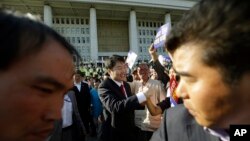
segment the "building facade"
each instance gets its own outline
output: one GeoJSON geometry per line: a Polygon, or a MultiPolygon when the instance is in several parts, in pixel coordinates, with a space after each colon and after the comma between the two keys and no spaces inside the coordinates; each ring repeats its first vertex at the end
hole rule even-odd
{"type": "MultiPolygon", "coordinates": [[[[138,56],[138,61],[149,61],[150,57],[147,49],[154,40],[158,28],[165,23],[170,22],[172,26],[181,18],[183,14],[191,8],[196,2],[195,0],[191,1],[185,0],[43,0],[2,0],[0,3],[1,7],[15,9],[22,12],[28,12],[32,14],[40,15],[45,24],[53,28],[62,35],[78,50],[83,62],[93,62],[91,63],[101,62],[110,55],[115,54],[126,56],[129,51],[135,52],[138,56]]],[[[159,47],[156,51],[160,54],[164,54],[164,49],[159,47]]],[[[76,58],[77,64],[81,63],[79,58],[76,58]]]]}

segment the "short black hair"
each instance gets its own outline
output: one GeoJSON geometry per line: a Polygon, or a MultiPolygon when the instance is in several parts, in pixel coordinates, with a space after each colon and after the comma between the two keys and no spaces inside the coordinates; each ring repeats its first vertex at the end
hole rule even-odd
{"type": "Polygon", "coordinates": [[[250,71],[250,62],[249,64],[250,56],[250,11],[250,1],[230,0],[201,0],[198,4],[191,9],[172,30],[170,34],[167,38],[165,46],[167,51],[173,54],[177,48],[179,48],[183,45],[191,43],[193,48],[202,48],[202,61],[207,65],[213,67],[217,67],[221,72],[225,82],[230,83],[235,82],[240,79],[243,74],[250,71]]]}
{"type": "MultiPolygon", "coordinates": [[[[78,52],[60,35],[51,28],[47,26],[40,21],[29,18],[20,12],[16,12],[4,9],[0,9],[0,65],[0,70],[7,70],[9,66],[10,66],[17,61],[26,56],[30,54],[39,52],[41,50],[44,43],[51,39],[55,40],[61,44],[72,56],[75,55],[79,57],[78,52]]],[[[73,56],[72,59],[73,61],[73,56]]]]}
{"type": "Polygon", "coordinates": [[[106,69],[111,69],[115,66],[117,62],[121,62],[125,63],[125,59],[121,56],[117,55],[112,55],[111,57],[106,60],[105,61],[105,65],[106,69]]]}
{"type": "Polygon", "coordinates": [[[74,71],[76,72],[73,74],[78,74],[82,77],[85,77],[85,72],[83,72],[78,69],[74,71]]]}

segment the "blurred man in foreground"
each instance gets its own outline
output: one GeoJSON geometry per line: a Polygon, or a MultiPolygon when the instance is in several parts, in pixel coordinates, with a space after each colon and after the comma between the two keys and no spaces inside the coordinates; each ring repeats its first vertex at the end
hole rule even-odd
{"type": "Polygon", "coordinates": [[[250,65],[248,60],[250,60],[250,19],[249,15],[250,11],[250,1],[226,0],[202,0],[193,8],[189,12],[172,30],[170,35],[167,37],[166,46],[167,51],[171,54],[175,71],[180,77],[180,81],[177,90],[177,95],[183,99],[185,107],[181,106],[169,109],[165,115],[165,120],[158,131],[153,136],[151,141],[167,140],[174,141],[185,141],[190,140],[195,141],[216,140],[229,141],[229,126],[232,124],[250,124],[250,113],[248,112],[250,107],[250,89],[249,85],[250,77],[250,65]]]}
{"type": "Polygon", "coordinates": [[[50,28],[39,22],[30,19],[24,16],[8,11],[0,10],[0,82],[0,102],[2,106],[0,108],[0,141],[44,141],[53,128],[54,121],[61,119],[61,111],[63,103],[63,98],[68,89],[73,86],[72,76],[74,72],[73,58],[72,55],[76,53],[73,47],[66,42],[63,37],[62,37],[50,28]]]}

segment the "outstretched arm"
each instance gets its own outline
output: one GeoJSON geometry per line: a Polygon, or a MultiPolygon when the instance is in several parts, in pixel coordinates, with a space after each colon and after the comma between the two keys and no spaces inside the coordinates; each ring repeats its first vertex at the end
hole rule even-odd
{"type": "Polygon", "coordinates": [[[159,106],[155,106],[152,102],[150,98],[147,98],[146,105],[151,115],[154,116],[161,114],[162,114],[162,110],[159,106]]]}

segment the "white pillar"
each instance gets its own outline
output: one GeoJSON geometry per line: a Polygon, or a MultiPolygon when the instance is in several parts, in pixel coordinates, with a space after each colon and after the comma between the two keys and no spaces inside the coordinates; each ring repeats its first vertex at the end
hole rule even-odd
{"type": "Polygon", "coordinates": [[[165,16],[165,24],[168,23],[170,23],[170,27],[171,25],[171,17],[170,13],[166,13],[165,16]]]}
{"type": "Polygon", "coordinates": [[[50,6],[46,5],[44,5],[44,23],[49,26],[52,27],[53,23],[52,22],[52,8],[50,6]]]}
{"type": "Polygon", "coordinates": [[[132,51],[136,53],[138,55],[139,50],[138,47],[139,49],[138,45],[137,30],[136,14],[137,13],[133,10],[131,11],[130,12],[129,27],[129,39],[130,47],[130,51],[132,51]]]}
{"type": "Polygon", "coordinates": [[[97,32],[97,24],[96,13],[96,9],[94,8],[90,8],[90,58],[93,60],[97,61],[98,57],[97,52],[98,54],[98,47],[97,32]]]}

